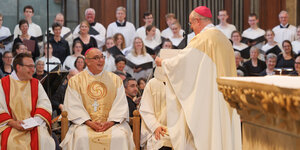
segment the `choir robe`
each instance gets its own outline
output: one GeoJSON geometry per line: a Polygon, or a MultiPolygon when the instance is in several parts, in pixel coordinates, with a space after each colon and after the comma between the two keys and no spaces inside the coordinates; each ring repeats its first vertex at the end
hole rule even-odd
{"type": "Polygon", "coordinates": [[[293,50],[296,54],[300,54],[300,41],[298,40],[294,41],[292,43],[293,50]]]}
{"type": "Polygon", "coordinates": [[[38,150],[55,150],[55,143],[51,135],[51,117],[52,111],[51,104],[47,95],[43,87],[38,80],[34,78],[28,81],[20,81],[17,76],[14,71],[12,74],[1,79],[0,87],[0,138],[1,142],[0,149],[17,150],[28,150],[33,149],[38,150]],[[23,120],[31,117],[33,117],[40,125],[34,128],[30,131],[20,131],[7,125],[8,122],[13,119],[16,120],[23,120]]]}
{"type": "Polygon", "coordinates": [[[63,149],[74,150],[87,150],[104,149],[108,150],[110,149],[115,150],[124,149],[133,150],[134,146],[132,132],[127,122],[129,119],[129,111],[122,80],[120,77],[110,72],[104,71],[96,75],[94,75],[87,69],[72,77],[69,81],[65,96],[64,108],[68,113],[68,120],[74,122],[69,129],[65,138],[60,145],[63,149]],[[119,122],[104,132],[97,132],[83,123],[88,120],[97,121],[101,122],[112,121],[119,122]]]}
{"type": "MultiPolygon", "coordinates": [[[[105,39],[106,31],[105,27],[101,24],[97,22],[96,23],[90,24],[90,27],[97,31],[98,33],[99,34],[94,33],[90,33],[93,31],[90,29],[89,34],[97,41],[97,45],[100,50],[102,50],[102,47],[105,43],[105,39]]],[[[74,29],[73,34],[73,39],[77,38],[78,36],[79,38],[80,25],[79,25],[74,29]]]]}
{"type": "Polygon", "coordinates": [[[288,24],[287,25],[286,27],[281,26],[283,25],[278,25],[276,26],[272,29],[275,34],[274,40],[280,44],[281,45],[284,40],[289,40],[291,42],[295,40],[296,40],[296,27],[292,25],[288,24]]]}
{"type": "MultiPolygon", "coordinates": [[[[11,36],[11,32],[10,32],[9,28],[2,26],[0,28],[0,38],[1,40],[6,38],[10,36],[11,36]]],[[[11,51],[12,47],[12,42],[9,43],[5,45],[4,44],[5,48],[0,48],[0,53],[2,53],[2,54],[6,51],[11,51]]]]}
{"type": "Polygon", "coordinates": [[[192,40],[195,35],[195,34],[196,33],[192,32],[188,34],[188,43],[192,40]]]}
{"type": "MultiPolygon", "coordinates": [[[[152,57],[147,53],[144,55],[142,55],[134,56],[133,53],[129,53],[126,57],[126,59],[137,65],[140,65],[145,63],[152,62],[154,63],[154,61],[152,57]]],[[[148,69],[144,69],[139,72],[134,72],[133,69],[126,65],[125,67],[125,71],[132,75],[132,77],[136,79],[137,80],[141,78],[145,78],[147,79],[152,72],[153,70],[152,68],[148,69]]]]}
{"type": "Polygon", "coordinates": [[[220,25],[221,24],[217,25],[216,24],[216,28],[217,28],[221,31],[222,31],[223,34],[229,39],[231,39],[231,36],[232,32],[236,30],[236,27],[232,24],[227,24],[225,27],[220,25]]]}
{"type": "Polygon", "coordinates": [[[274,53],[272,54],[279,55],[282,51],[281,47],[278,43],[275,45],[271,45],[268,43],[266,43],[261,49],[265,54],[266,55],[270,54],[268,53],[274,53]]]}
{"type": "MultiPolygon", "coordinates": [[[[171,29],[170,28],[169,26],[168,28],[167,28],[161,32],[161,36],[165,38],[169,38],[173,36],[173,33],[171,29]]],[[[183,29],[180,29],[180,35],[183,35],[184,31],[183,29]]]]}
{"type": "Polygon", "coordinates": [[[115,71],[116,69],[115,60],[113,56],[107,51],[103,51],[103,55],[105,56],[105,63],[104,70],[111,72],[115,71]]]}
{"type": "MultiPolygon", "coordinates": [[[[39,25],[36,24],[32,22],[33,23],[29,24],[28,33],[29,35],[34,37],[36,38],[42,36],[42,31],[39,25]]],[[[18,35],[21,35],[22,34],[19,27],[19,24],[17,24],[14,29],[14,39],[18,37],[18,35]]]]}
{"type": "MultiPolygon", "coordinates": [[[[146,28],[147,27],[143,26],[139,28],[138,28],[136,32],[136,37],[138,37],[142,38],[142,39],[144,42],[145,44],[146,36],[146,28]]],[[[157,43],[161,44],[159,43],[163,42],[161,41],[161,37],[160,30],[156,28],[155,36],[153,40],[157,43]]]]}
{"type": "Polygon", "coordinates": [[[169,133],[174,149],[187,149],[186,136],[190,135],[188,131],[192,134],[193,139],[196,149],[211,150],[241,150],[241,125],[239,116],[235,109],[231,108],[224,98],[222,94],[218,89],[217,78],[223,76],[236,76],[236,68],[233,50],[231,44],[225,35],[211,24],[209,24],[198,34],[193,38],[185,49],[181,50],[178,55],[169,59],[163,59],[162,63],[162,67],[167,77],[166,87],[167,107],[167,125],[169,133]]]}
{"type": "MultiPolygon", "coordinates": [[[[250,28],[246,29],[244,32],[243,30],[242,37],[252,40],[254,40],[261,37],[264,37],[265,33],[266,32],[262,29],[259,28],[255,29],[250,28]]],[[[259,49],[261,49],[262,45],[263,47],[264,42],[258,42],[260,43],[256,43],[255,46],[259,49]]]]}
{"type": "Polygon", "coordinates": [[[166,128],[167,128],[167,118],[166,95],[165,90],[166,88],[165,83],[166,78],[163,76],[161,67],[157,67],[154,74],[155,77],[150,80],[147,84],[145,88],[141,99],[139,112],[140,112],[142,118],[141,131],[141,147],[143,147],[148,150],[156,150],[164,146],[168,147],[172,147],[171,141],[169,136],[168,135],[168,131],[164,136],[160,136],[161,138],[160,140],[156,140],[155,137],[155,131],[158,127],[162,126],[166,128]]]}
{"type": "Polygon", "coordinates": [[[131,23],[127,21],[125,21],[122,25],[118,22],[112,22],[112,23],[108,25],[107,32],[107,37],[113,37],[115,33],[120,33],[124,36],[125,40],[126,47],[128,47],[132,45],[133,43],[134,37],[136,36],[132,36],[136,34],[135,26],[131,23]]]}

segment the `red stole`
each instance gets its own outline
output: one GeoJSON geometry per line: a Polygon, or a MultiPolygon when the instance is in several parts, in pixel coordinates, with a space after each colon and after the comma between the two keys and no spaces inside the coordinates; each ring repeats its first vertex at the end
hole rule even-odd
{"type": "MultiPolygon", "coordinates": [[[[39,83],[37,79],[33,78],[30,80],[31,86],[31,100],[32,104],[31,117],[34,117],[35,114],[39,114],[46,118],[48,122],[51,121],[51,116],[48,112],[43,109],[39,108],[36,108],[36,106],[38,98],[38,85],[39,83]]],[[[10,101],[10,78],[11,77],[7,76],[3,78],[2,77],[1,81],[3,89],[5,94],[6,102],[9,113],[4,113],[0,114],[0,122],[2,122],[13,118],[9,115],[11,114],[11,110],[9,105],[10,101]]],[[[34,129],[30,131],[31,137],[31,144],[30,142],[31,148],[33,150],[37,150],[39,149],[38,140],[38,130],[36,126],[34,129]]],[[[8,137],[12,128],[10,127],[8,127],[2,132],[1,137],[1,150],[6,150],[7,148],[8,137]]]]}

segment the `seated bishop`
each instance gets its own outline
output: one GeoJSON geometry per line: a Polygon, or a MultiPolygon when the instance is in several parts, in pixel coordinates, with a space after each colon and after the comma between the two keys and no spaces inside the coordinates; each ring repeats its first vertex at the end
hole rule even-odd
{"type": "Polygon", "coordinates": [[[129,111],[122,79],[113,73],[103,70],[105,62],[105,57],[99,49],[95,48],[92,48],[86,51],[85,60],[87,69],[72,77],[69,81],[65,96],[64,108],[68,113],[68,119],[73,123],[70,128],[65,138],[60,145],[63,149],[74,150],[90,150],[101,149],[110,150],[108,149],[117,150],[121,149],[124,150],[133,150],[135,146],[133,142],[132,132],[127,122],[129,119],[129,111]]]}
{"type": "Polygon", "coordinates": [[[163,71],[161,67],[157,67],[154,74],[155,77],[150,80],[147,84],[144,90],[139,111],[142,117],[141,134],[141,146],[148,150],[151,149],[155,150],[162,149],[172,149],[172,146],[170,138],[168,134],[167,125],[167,118],[166,95],[166,79],[164,75],[163,76],[163,71]]]}
{"type": "Polygon", "coordinates": [[[51,104],[45,91],[38,79],[32,78],[34,71],[34,63],[31,55],[26,53],[21,53],[16,56],[13,63],[14,69],[13,73],[1,79],[0,88],[0,138],[1,142],[0,149],[17,150],[28,150],[32,149],[37,150],[55,150],[55,143],[53,139],[50,135],[51,131],[51,115],[52,111],[51,104]]]}

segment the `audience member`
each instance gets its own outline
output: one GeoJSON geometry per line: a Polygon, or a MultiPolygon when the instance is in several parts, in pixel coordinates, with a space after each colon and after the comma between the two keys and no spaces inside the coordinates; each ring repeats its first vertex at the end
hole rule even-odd
{"type": "Polygon", "coordinates": [[[259,53],[259,49],[255,47],[251,47],[250,52],[250,60],[244,63],[243,65],[244,67],[247,71],[249,76],[258,76],[260,72],[262,72],[266,67],[266,66],[265,62],[259,59],[258,58],[259,53]]]}
{"type": "Polygon", "coordinates": [[[283,51],[283,53],[279,55],[278,55],[277,59],[276,68],[294,68],[295,58],[295,52],[294,54],[293,49],[290,41],[286,40],[285,39],[282,43],[283,51]]]}
{"type": "Polygon", "coordinates": [[[218,16],[219,22],[220,22],[217,26],[216,24],[216,28],[217,28],[223,32],[229,40],[230,38],[231,40],[231,36],[232,32],[236,30],[236,28],[233,24],[229,24],[227,21],[228,17],[229,17],[226,10],[220,10],[218,16]]]}
{"type": "Polygon", "coordinates": [[[137,81],[139,93],[138,92],[139,97],[141,97],[143,93],[144,89],[146,85],[147,80],[145,79],[147,78],[139,78],[141,79],[137,79],[139,80],[137,81]]]}
{"type": "Polygon", "coordinates": [[[79,55],[80,56],[83,57],[82,53],[81,55],[82,49],[83,47],[81,42],[79,41],[75,41],[72,46],[73,54],[69,56],[68,55],[63,64],[63,69],[66,70],[75,69],[74,62],[75,64],[75,61],[79,55]]]}
{"type": "MultiPolygon", "coordinates": [[[[147,63],[154,63],[154,61],[152,57],[146,52],[146,49],[142,40],[140,37],[135,37],[134,39],[133,48],[131,52],[126,57],[126,59],[136,65],[139,65],[147,63]]],[[[138,68],[127,65],[125,70],[128,72],[137,80],[142,77],[144,78],[148,78],[148,77],[151,73],[153,69],[153,65],[152,67],[138,67],[138,68]]]]}
{"type": "Polygon", "coordinates": [[[262,76],[271,75],[275,75],[275,73],[274,69],[276,65],[277,60],[277,56],[275,54],[271,53],[269,53],[266,58],[266,66],[267,68],[258,75],[262,76]]]}
{"type": "Polygon", "coordinates": [[[284,10],[283,10],[279,13],[279,17],[280,25],[275,26],[272,30],[274,31],[275,35],[275,41],[279,43],[280,45],[285,40],[294,41],[296,38],[296,27],[288,23],[288,12],[284,10]]]}
{"type": "MultiPolygon", "coordinates": [[[[148,12],[145,12],[143,16],[143,20],[145,23],[145,25],[137,29],[136,33],[136,37],[137,36],[142,38],[146,46],[145,39],[147,39],[147,26],[153,25],[153,21],[154,19],[152,13],[148,12]]],[[[148,36],[148,40],[154,41],[155,43],[159,43],[159,44],[161,43],[161,39],[160,30],[156,28],[152,30],[153,34],[153,37],[152,35],[150,40],[148,36]]]]}
{"type": "MultiPolygon", "coordinates": [[[[94,9],[92,8],[87,8],[85,11],[85,18],[89,25],[90,30],[89,28],[88,34],[94,38],[95,39],[100,50],[102,50],[102,46],[105,44],[105,40],[106,30],[104,26],[101,23],[95,22],[95,17],[96,13],[94,9]]],[[[75,29],[73,33],[74,39],[80,36],[80,30],[81,32],[80,25],[78,25],[75,29]]]]}
{"type": "Polygon", "coordinates": [[[60,60],[56,57],[52,55],[53,51],[52,45],[49,42],[49,52],[48,54],[47,50],[48,52],[47,47],[48,44],[46,43],[45,42],[43,46],[44,50],[44,56],[38,59],[39,60],[43,61],[46,65],[44,70],[48,72],[48,64],[49,66],[49,72],[53,71],[54,69],[57,70],[58,68],[57,69],[55,68],[60,66],[58,65],[62,65],[61,64],[60,60]],[[47,60],[48,56],[49,58],[49,63],[47,60]]]}
{"type": "Polygon", "coordinates": [[[273,53],[277,55],[279,55],[282,51],[280,47],[281,47],[274,39],[275,35],[273,31],[269,29],[269,30],[266,31],[265,37],[267,41],[267,42],[264,46],[263,45],[261,49],[265,54],[265,56],[269,54],[269,53],[273,53]]]}
{"type": "Polygon", "coordinates": [[[128,78],[123,81],[124,82],[125,92],[128,104],[129,110],[129,117],[133,117],[133,111],[137,109],[137,103],[134,101],[137,100],[138,89],[137,86],[137,81],[133,78],[128,78]]]}
{"type": "Polygon", "coordinates": [[[79,72],[83,71],[86,67],[85,58],[82,56],[78,56],[75,61],[74,64],[75,67],[79,72]]]}
{"type": "Polygon", "coordinates": [[[13,47],[14,47],[16,43],[24,43],[24,45],[26,45],[29,51],[28,52],[32,54],[33,60],[37,60],[35,59],[40,56],[40,50],[39,52],[38,42],[35,37],[30,35],[28,32],[28,28],[29,24],[27,20],[20,20],[19,23],[19,28],[21,32],[21,35],[18,35],[15,39],[13,43],[13,47]]]}
{"type": "Polygon", "coordinates": [[[125,77],[126,78],[133,77],[128,73],[124,70],[124,69],[126,65],[126,58],[124,56],[120,55],[116,57],[115,62],[116,70],[113,72],[116,73],[116,71],[124,73],[125,77]]]}
{"type": "Polygon", "coordinates": [[[28,51],[27,52],[27,47],[22,43],[19,42],[19,43],[14,44],[14,46],[12,50],[13,57],[14,57],[18,54],[23,53],[27,53],[28,51]]]}
{"type": "MultiPolygon", "coordinates": [[[[64,26],[64,15],[61,13],[57,13],[59,14],[56,14],[54,21],[54,23],[59,23],[62,27],[60,36],[62,36],[60,37],[67,41],[70,48],[69,49],[71,50],[71,46],[73,42],[73,37],[72,32],[70,28],[64,26]]],[[[48,29],[50,33],[49,40],[54,34],[52,27],[48,27],[50,28],[48,29]],[[52,36],[51,35],[52,33],[52,36]]],[[[45,41],[47,41],[47,34],[48,34],[46,30],[45,41]]],[[[71,51],[69,52],[71,53],[71,51]]]]}
{"type": "Polygon", "coordinates": [[[123,56],[127,55],[127,54],[129,51],[125,49],[126,45],[124,37],[121,33],[116,33],[113,37],[115,45],[112,47],[108,49],[108,52],[115,58],[117,57],[115,56],[121,55],[125,55],[123,56]]]}
{"type": "Polygon", "coordinates": [[[295,71],[291,72],[290,75],[299,76],[300,76],[300,55],[298,55],[295,60],[295,65],[294,63],[295,71]]]}
{"type": "Polygon", "coordinates": [[[108,52],[108,48],[109,49],[115,46],[115,43],[113,38],[111,37],[110,37],[106,38],[106,40],[105,45],[102,52],[105,57],[105,63],[104,70],[112,72],[112,71],[116,70],[115,64],[115,60],[113,56],[108,52]]]}
{"type": "Polygon", "coordinates": [[[121,6],[116,9],[116,16],[117,20],[114,22],[109,24],[107,30],[107,37],[111,37],[115,35],[116,33],[120,33],[124,36],[125,40],[126,47],[130,47],[133,42],[133,38],[135,37],[131,35],[135,35],[135,26],[131,23],[125,20],[126,16],[126,8],[125,8],[121,6]]]}
{"type": "Polygon", "coordinates": [[[243,31],[242,35],[243,39],[247,39],[244,41],[250,46],[256,46],[259,50],[263,45],[265,40],[264,35],[265,35],[265,31],[257,26],[259,21],[258,17],[255,13],[251,13],[248,18],[248,22],[250,26],[249,28],[244,31],[243,31]]]}
{"type": "Polygon", "coordinates": [[[36,65],[35,63],[36,68],[35,73],[34,72],[33,77],[39,80],[40,80],[48,74],[43,70],[45,69],[45,65],[44,61],[40,60],[37,60],[36,65]]]}
{"type": "Polygon", "coordinates": [[[174,22],[171,26],[171,29],[173,34],[174,35],[169,38],[172,42],[174,48],[177,49],[181,49],[185,48],[187,43],[186,44],[184,38],[182,34],[180,34],[181,26],[179,22],[178,21],[174,22]]]}
{"type": "MultiPolygon", "coordinates": [[[[171,25],[175,22],[177,21],[177,20],[174,13],[168,13],[168,15],[167,13],[165,17],[166,21],[166,22],[168,26],[166,29],[161,32],[161,36],[165,38],[169,38],[173,36],[173,33],[171,29],[171,25]]],[[[184,30],[181,29],[179,32],[181,32],[178,34],[183,35],[184,31],[184,30]]]]}
{"type": "Polygon", "coordinates": [[[297,28],[297,39],[294,41],[292,41],[293,51],[297,54],[299,55],[300,53],[300,24],[297,28]]]}
{"type": "Polygon", "coordinates": [[[82,21],[80,24],[80,30],[79,34],[80,33],[78,37],[74,39],[74,41],[72,42],[74,42],[78,40],[82,43],[83,47],[82,54],[84,55],[86,51],[90,48],[96,48],[98,47],[97,42],[94,37],[89,35],[90,26],[88,22],[86,21],[82,21]]]}
{"type": "Polygon", "coordinates": [[[237,51],[241,53],[241,57],[245,59],[249,59],[250,55],[249,54],[250,52],[249,51],[250,47],[247,44],[241,43],[241,33],[239,31],[235,30],[236,31],[233,31],[231,35],[231,39],[233,43],[233,47],[234,51],[237,51]]]}
{"type": "Polygon", "coordinates": [[[1,67],[1,70],[4,76],[10,75],[13,71],[13,68],[12,63],[13,57],[12,52],[8,51],[5,51],[2,56],[3,64],[1,67]]]}
{"type": "Polygon", "coordinates": [[[162,49],[172,49],[173,47],[172,41],[168,39],[165,39],[162,44],[162,49]]]}
{"type": "MultiPolygon", "coordinates": [[[[1,41],[9,37],[10,35],[11,37],[11,33],[9,29],[10,28],[8,28],[4,26],[3,27],[3,22],[4,18],[2,14],[0,12],[0,41],[1,41]]],[[[7,51],[11,50],[12,46],[12,42],[0,42],[0,53],[2,54],[5,52],[3,51],[7,51]]]]}
{"type": "MultiPolygon", "coordinates": [[[[34,37],[37,38],[42,36],[42,32],[40,26],[32,22],[32,18],[34,15],[34,10],[32,6],[30,5],[28,5],[23,8],[23,14],[25,18],[24,18],[28,23],[27,22],[28,26],[28,33],[29,35],[34,37]]],[[[14,38],[17,38],[19,34],[20,36],[22,33],[22,32],[19,27],[21,26],[17,25],[16,25],[14,29],[14,38]]]]}
{"type": "Polygon", "coordinates": [[[237,76],[248,76],[248,74],[247,70],[243,67],[242,62],[243,62],[243,58],[241,56],[240,52],[236,51],[234,52],[235,54],[235,60],[237,72],[237,76]]]}
{"type": "Polygon", "coordinates": [[[54,33],[54,37],[49,40],[53,48],[53,56],[59,58],[60,62],[63,64],[66,58],[66,57],[70,55],[70,51],[68,42],[64,39],[61,37],[62,25],[58,23],[54,22],[52,26],[52,29],[54,33]]]}

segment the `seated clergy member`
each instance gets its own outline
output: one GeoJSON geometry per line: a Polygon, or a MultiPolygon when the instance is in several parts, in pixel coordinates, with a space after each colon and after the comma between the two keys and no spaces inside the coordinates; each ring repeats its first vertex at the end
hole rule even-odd
{"type": "Polygon", "coordinates": [[[0,121],[1,141],[0,149],[10,149],[15,150],[28,149],[26,150],[32,149],[53,150],[55,149],[55,145],[54,141],[48,132],[51,131],[51,115],[52,111],[51,104],[45,91],[43,87],[38,80],[32,77],[34,70],[34,63],[31,55],[26,53],[21,53],[15,57],[13,64],[15,70],[12,74],[1,79],[0,98],[0,112],[1,123],[0,121]],[[30,118],[37,122],[37,125],[33,127],[25,128],[21,125],[24,124],[24,120],[30,118]]]}
{"type": "Polygon", "coordinates": [[[155,77],[148,82],[144,90],[139,111],[143,119],[141,127],[141,146],[147,149],[159,149],[161,148],[165,150],[169,149],[171,150],[172,145],[170,138],[167,133],[167,118],[166,95],[166,79],[163,74],[163,70],[161,67],[157,67],[154,74],[155,77]]]}
{"type": "Polygon", "coordinates": [[[105,58],[100,50],[96,48],[92,48],[87,51],[85,58],[87,69],[74,76],[69,80],[67,89],[65,95],[64,108],[68,113],[68,117],[72,124],[64,140],[61,144],[62,149],[77,150],[89,149],[91,150],[102,149],[123,150],[128,149],[132,150],[134,147],[132,133],[127,121],[129,121],[129,111],[124,88],[121,78],[114,74],[103,70],[105,61],[105,58]]]}

